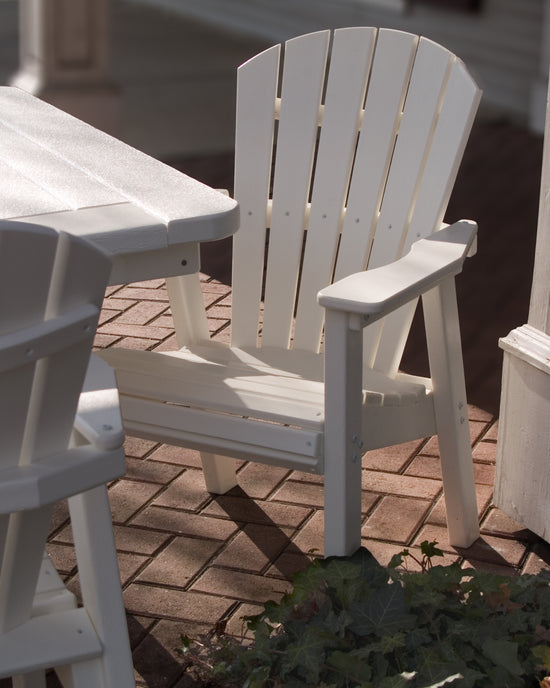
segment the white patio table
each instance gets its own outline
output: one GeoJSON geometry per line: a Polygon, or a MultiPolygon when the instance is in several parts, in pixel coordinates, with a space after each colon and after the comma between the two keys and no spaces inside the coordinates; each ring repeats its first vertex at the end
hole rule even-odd
{"type": "Polygon", "coordinates": [[[85,238],[105,251],[114,260],[109,282],[115,284],[193,273],[199,269],[199,242],[224,238],[238,228],[238,207],[235,201],[15,87],[0,87],[0,218],[42,224],[85,238]]]}

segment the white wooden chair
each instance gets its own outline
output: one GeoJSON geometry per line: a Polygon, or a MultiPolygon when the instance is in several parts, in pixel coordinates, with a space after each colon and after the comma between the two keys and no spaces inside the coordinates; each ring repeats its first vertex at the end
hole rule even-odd
{"type": "Polygon", "coordinates": [[[45,670],[54,667],[64,685],[79,688],[123,688],[135,685],[109,507],[106,483],[124,473],[123,434],[114,375],[109,367],[97,357],[89,358],[111,261],[87,243],[44,227],[4,222],[0,228],[0,677],[12,677],[15,688],[45,688],[45,670]],[[73,594],[68,591],[44,551],[54,504],[68,497],[83,603],[79,608],[73,594]]]}
{"type": "Polygon", "coordinates": [[[282,46],[274,46],[242,65],[238,71],[235,192],[241,211],[241,225],[233,244],[231,347],[210,340],[197,275],[170,279],[168,285],[180,351],[168,353],[108,350],[104,356],[116,369],[125,428],[129,433],[201,450],[207,490],[221,494],[236,484],[233,456],[325,475],[325,555],[347,555],[360,545],[361,511],[361,454],[367,450],[433,434],[439,435],[450,542],[467,547],[479,536],[454,280],[474,239],[476,226],[465,221],[426,237],[439,229],[481,94],[460,59],[430,40],[402,32],[358,27],[310,34],[287,41],[281,69],[282,46]],[[417,300],[422,294],[432,379],[413,378],[397,371],[417,300]]]}

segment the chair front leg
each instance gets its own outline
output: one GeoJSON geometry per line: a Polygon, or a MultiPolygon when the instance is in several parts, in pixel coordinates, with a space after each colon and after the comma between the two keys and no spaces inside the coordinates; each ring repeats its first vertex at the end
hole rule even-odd
{"type": "Polygon", "coordinates": [[[325,432],[324,501],[325,505],[324,522],[324,556],[351,556],[361,545],[361,469],[362,349],[362,329],[353,327],[353,320],[348,313],[327,309],[325,327],[325,432]]]}
{"type": "Polygon", "coordinates": [[[236,468],[238,462],[233,458],[200,451],[200,455],[202,466],[204,479],[207,491],[213,494],[224,494],[237,485],[236,468]]]}
{"type": "Polygon", "coordinates": [[[132,660],[127,631],[127,626],[121,586],[107,490],[106,485],[101,485],[68,499],[83,602],[104,647],[103,657],[85,663],[73,665],[74,683],[80,686],[75,677],[91,676],[91,684],[103,688],[135,688],[132,660]],[[93,678],[97,674],[103,676],[103,682],[98,678],[93,678]]]}
{"type": "Polygon", "coordinates": [[[450,278],[422,296],[430,367],[433,388],[436,424],[438,434],[450,544],[459,547],[469,547],[479,536],[479,527],[469,426],[458,314],[454,279],[450,278]]]}

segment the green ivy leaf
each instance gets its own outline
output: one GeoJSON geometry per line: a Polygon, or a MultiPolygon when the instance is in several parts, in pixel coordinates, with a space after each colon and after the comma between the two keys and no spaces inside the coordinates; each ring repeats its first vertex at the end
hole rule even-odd
{"type": "Polygon", "coordinates": [[[422,542],[420,546],[422,554],[430,560],[434,557],[443,557],[444,555],[443,551],[437,547],[438,542],[434,541],[430,542],[426,540],[422,542]]]}
{"type": "Polygon", "coordinates": [[[531,649],[532,653],[535,658],[537,662],[537,666],[546,670],[546,671],[550,671],[550,647],[546,645],[539,645],[531,649]]]}
{"type": "Polygon", "coordinates": [[[350,679],[357,682],[366,682],[370,680],[372,676],[372,670],[365,661],[351,653],[346,653],[337,650],[331,653],[327,659],[327,664],[334,670],[341,674],[345,680],[347,685],[350,679]]]}
{"type": "Polygon", "coordinates": [[[483,654],[493,662],[497,666],[501,667],[514,676],[520,676],[525,673],[523,668],[518,660],[518,647],[517,643],[512,642],[502,639],[496,639],[488,638],[482,645],[483,654]]]}
{"type": "Polygon", "coordinates": [[[361,636],[365,636],[374,633],[381,636],[409,628],[413,625],[415,617],[408,613],[404,591],[399,583],[386,584],[383,588],[373,592],[364,599],[360,600],[350,611],[354,618],[353,622],[349,629],[361,636]]]}
{"type": "Polygon", "coordinates": [[[180,634],[180,640],[182,644],[180,649],[179,650],[181,654],[186,654],[190,651],[192,643],[192,640],[186,635],[182,634],[181,636],[180,634]]]}
{"type": "Polygon", "coordinates": [[[337,614],[331,609],[324,619],[324,626],[331,632],[340,638],[343,638],[349,625],[353,622],[353,616],[345,609],[337,614]]]}
{"type": "Polygon", "coordinates": [[[284,596],[281,603],[291,607],[313,591],[325,587],[325,574],[322,562],[316,560],[306,568],[294,574],[292,578],[293,586],[293,590],[284,596]]]}
{"type": "Polygon", "coordinates": [[[340,606],[349,607],[355,604],[357,599],[367,594],[369,589],[383,587],[387,582],[389,577],[386,569],[380,565],[369,551],[361,547],[354,555],[348,558],[334,557],[329,558],[321,564],[324,569],[325,581],[331,592],[332,596],[340,606]]]}
{"type": "Polygon", "coordinates": [[[388,565],[388,569],[395,569],[403,565],[404,559],[408,553],[407,549],[402,552],[393,555],[388,565]]]}
{"type": "Polygon", "coordinates": [[[511,674],[504,668],[500,666],[494,666],[487,672],[488,678],[487,682],[485,685],[491,688],[503,686],[506,688],[525,688],[525,682],[523,678],[511,674]]]}
{"type": "Polygon", "coordinates": [[[388,635],[383,637],[378,645],[381,652],[387,654],[401,648],[405,647],[406,640],[405,638],[405,634],[401,632],[392,635],[388,635]]]}
{"type": "Polygon", "coordinates": [[[261,666],[255,668],[251,671],[244,684],[243,683],[243,688],[263,688],[266,684],[269,677],[269,666],[261,666]]]}
{"type": "Polygon", "coordinates": [[[296,641],[286,647],[286,655],[281,672],[281,678],[293,671],[297,669],[300,675],[306,678],[316,686],[324,660],[325,649],[335,637],[315,627],[308,627],[305,631],[296,641]]]}
{"type": "Polygon", "coordinates": [[[422,645],[430,645],[433,641],[433,637],[428,629],[415,624],[411,629],[407,631],[405,638],[407,651],[409,652],[413,652],[422,645]]]}
{"type": "Polygon", "coordinates": [[[462,678],[461,663],[454,655],[452,647],[444,642],[440,642],[437,646],[428,647],[422,646],[417,653],[417,660],[416,664],[419,674],[418,686],[422,688],[429,688],[433,686],[443,686],[447,683],[456,681],[458,674],[462,678]]]}
{"type": "Polygon", "coordinates": [[[448,566],[437,565],[432,567],[426,575],[428,580],[427,583],[430,587],[443,592],[453,592],[458,593],[462,580],[464,579],[465,573],[458,563],[458,561],[448,566]]]}

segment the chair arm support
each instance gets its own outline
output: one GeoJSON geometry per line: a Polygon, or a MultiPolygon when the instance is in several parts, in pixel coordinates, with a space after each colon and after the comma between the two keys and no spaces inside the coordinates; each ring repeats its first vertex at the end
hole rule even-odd
{"type": "Polygon", "coordinates": [[[321,290],[317,297],[319,304],[326,308],[363,316],[364,325],[372,323],[435,287],[443,281],[459,273],[475,239],[477,226],[474,222],[462,220],[438,231],[429,236],[414,243],[409,253],[395,262],[373,269],[353,274],[321,290]]]}
{"type": "Polygon", "coordinates": [[[113,369],[104,361],[93,353],[89,363],[81,395],[79,401],[74,426],[77,431],[89,442],[97,448],[105,451],[117,449],[124,443],[124,435],[119,406],[119,396],[113,369]]]}

